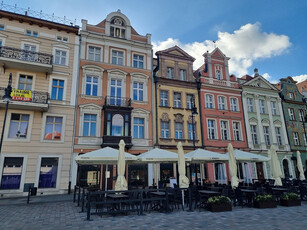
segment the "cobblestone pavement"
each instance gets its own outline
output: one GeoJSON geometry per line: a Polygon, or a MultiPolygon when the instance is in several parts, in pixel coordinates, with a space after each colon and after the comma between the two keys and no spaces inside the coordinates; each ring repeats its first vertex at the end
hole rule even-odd
{"type": "Polygon", "coordinates": [[[307,202],[303,202],[301,207],[280,207],[272,209],[260,209],[235,207],[232,212],[213,213],[206,211],[196,211],[192,212],[182,211],[178,211],[168,214],[152,212],[142,216],[131,214],[127,216],[103,216],[102,218],[97,216],[91,216],[92,221],[86,221],[86,213],[80,213],[80,208],[75,206],[77,204],[72,202],[72,197],[67,195],[61,195],[47,198],[41,197],[32,198],[30,204],[26,205],[26,198],[10,199],[4,199],[0,200],[0,229],[48,229],[131,229],[221,229],[225,230],[230,229],[251,229],[255,230],[260,229],[266,229],[275,230],[276,229],[307,230],[307,202]]]}

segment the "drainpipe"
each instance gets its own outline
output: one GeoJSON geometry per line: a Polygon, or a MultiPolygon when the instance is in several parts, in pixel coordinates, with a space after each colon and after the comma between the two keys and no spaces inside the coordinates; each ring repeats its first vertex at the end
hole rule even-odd
{"type": "Polygon", "coordinates": [[[157,65],[153,71],[153,75],[155,86],[155,115],[156,129],[155,146],[159,145],[158,144],[158,112],[157,95],[157,89],[158,81],[157,72],[159,69],[159,55],[156,54],[157,58],[157,65]]]}
{"type": "Polygon", "coordinates": [[[198,95],[199,109],[200,119],[201,125],[200,123],[201,131],[201,138],[202,148],[206,147],[204,146],[203,131],[202,117],[201,96],[200,92],[201,86],[201,81],[200,76],[201,78],[201,74],[199,71],[198,76],[198,78],[196,78],[197,88],[198,95]]]}

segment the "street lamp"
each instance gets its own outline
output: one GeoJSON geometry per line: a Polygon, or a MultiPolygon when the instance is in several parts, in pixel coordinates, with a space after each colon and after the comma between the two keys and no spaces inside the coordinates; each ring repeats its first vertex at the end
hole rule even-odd
{"type": "MultiPolygon", "coordinates": [[[[195,142],[195,134],[194,119],[194,115],[195,115],[199,114],[197,113],[197,109],[195,105],[195,99],[194,94],[191,98],[191,110],[192,126],[192,133],[193,147],[194,151],[196,149],[195,142]]],[[[198,182],[197,171],[196,163],[194,164],[195,178],[195,182],[196,186],[198,186],[198,182]]]]}
{"type": "Polygon", "coordinates": [[[5,88],[5,93],[3,97],[2,96],[2,101],[3,99],[6,103],[6,106],[4,118],[2,131],[0,143],[0,155],[1,153],[3,141],[4,132],[5,128],[6,121],[8,108],[9,103],[12,98],[11,95],[12,89],[11,84],[12,86],[12,73],[9,74],[9,79],[7,88],[5,88]]]}

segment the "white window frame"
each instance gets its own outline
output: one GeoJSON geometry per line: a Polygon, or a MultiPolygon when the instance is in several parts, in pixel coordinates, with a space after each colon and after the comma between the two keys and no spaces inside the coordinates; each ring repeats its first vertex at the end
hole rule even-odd
{"type": "Polygon", "coordinates": [[[121,66],[125,66],[125,60],[126,52],[123,50],[115,49],[111,49],[111,53],[110,57],[111,56],[110,60],[110,64],[115,65],[121,66]],[[123,53],[122,61],[122,65],[117,63],[119,63],[119,59],[122,58],[118,56],[118,54],[114,56],[115,58],[116,56],[116,64],[114,64],[112,60],[113,60],[113,50],[115,52],[119,52],[123,53]]]}
{"type": "Polygon", "coordinates": [[[230,97],[230,105],[231,111],[235,112],[239,112],[240,111],[239,106],[239,102],[238,98],[234,97],[230,97]],[[236,101],[235,102],[235,103],[232,102],[236,101]]]}
{"type": "Polygon", "coordinates": [[[215,119],[207,119],[207,126],[208,138],[210,140],[216,140],[218,139],[217,124],[217,120],[215,119]],[[211,134],[210,130],[213,129],[214,131],[215,138],[211,138],[210,135],[211,137],[210,132],[211,134]],[[209,127],[209,123],[208,123],[209,121],[213,121],[213,122],[214,127],[212,128],[213,127],[209,127]]]}
{"type": "Polygon", "coordinates": [[[41,136],[41,140],[39,140],[43,143],[64,143],[65,139],[66,121],[66,115],[50,113],[44,113],[43,116],[42,121],[41,136]],[[61,136],[61,140],[48,140],[44,139],[46,126],[46,120],[47,116],[56,117],[62,117],[62,125],[61,136]]]}
{"type": "Polygon", "coordinates": [[[56,102],[56,101],[65,103],[67,96],[66,98],[67,92],[67,78],[65,77],[54,76],[56,75],[52,76],[50,76],[49,87],[49,95],[51,95],[52,91],[52,85],[53,79],[59,80],[63,80],[64,82],[63,98],[63,100],[52,100],[52,102],[56,102]]]}
{"type": "Polygon", "coordinates": [[[0,185],[1,183],[2,178],[4,163],[5,157],[22,157],[23,159],[23,165],[20,182],[20,186],[19,189],[10,189],[0,190],[1,191],[6,193],[17,192],[23,192],[25,180],[27,167],[28,157],[28,155],[23,153],[19,154],[11,153],[4,153],[2,152],[0,156],[0,185]]]}
{"type": "Polygon", "coordinates": [[[215,164],[213,167],[214,173],[213,172],[214,176],[214,180],[220,183],[225,182],[227,183],[227,178],[226,164],[224,163],[213,163],[216,164],[222,164],[222,168],[223,166],[224,170],[223,169],[225,178],[226,181],[222,181],[217,179],[219,178],[216,178],[215,168],[215,164]]]}
{"type": "Polygon", "coordinates": [[[53,47],[53,64],[57,66],[59,66],[68,67],[69,65],[69,48],[64,47],[66,48],[63,47],[63,46],[57,46],[53,47]],[[56,51],[66,52],[66,56],[65,63],[64,65],[60,64],[57,64],[55,61],[56,55],[56,51]]]}
{"type": "Polygon", "coordinates": [[[252,98],[247,98],[247,100],[248,112],[254,112],[254,99],[252,98]]]}
{"type": "Polygon", "coordinates": [[[186,109],[192,109],[192,104],[191,100],[189,100],[188,96],[191,96],[193,98],[194,97],[195,98],[194,94],[191,94],[187,93],[186,96],[186,109]]]}
{"type": "Polygon", "coordinates": [[[305,134],[304,135],[304,141],[306,147],[307,145],[307,133],[305,134]]]}
{"type": "Polygon", "coordinates": [[[102,62],[103,47],[95,45],[89,44],[87,46],[87,60],[97,62],[102,62]],[[95,59],[90,59],[90,47],[94,48],[94,54],[93,52],[94,58],[95,59]],[[96,54],[99,54],[99,60],[95,60],[96,54]],[[95,51],[99,49],[100,49],[100,52],[99,53],[95,51]]]}
{"type": "Polygon", "coordinates": [[[259,143],[258,133],[257,126],[256,124],[250,124],[251,137],[252,139],[253,145],[258,145],[259,143]],[[255,130],[253,130],[252,126],[255,127],[255,130]]]}
{"type": "Polygon", "coordinates": [[[167,78],[170,79],[174,79],[174,68],[172,67],[167,67],[167,78]]]}
{"type": "Polygon", "coordinates": [[[219,94],[218,99],[218,109],[221,110],[227,110],[227,100],[225,99],[228,99],[224,96],[220,96],[219,94]]]}
{"type": "Polygon", "coordinates": [[[205,98],[206,106],[207,109],[214,109],[215,107],[214,99],[214,95],[212,94],[205,94],[205,98]],[[207,100],[207,96],[212,98],[210,99],[212,100],[207,100]],[[209,107],[208,105],[213,105],[209,107]]]}
{"type": "Polygon", "coordinates": [[[32,80],[32,84],[31,91],[34,91],[35,89],[36,78],[36,74],[28,72],[18,72],[16,73],[17,77],[16,84],[15,83],[15,88],[18,89],[18,87],[20,79],[20,75],[32,76],[33,77],[32,80]]]}
{"type": "Polygon", "coordinates": [[[272,115],[278,115],[276,104],[277,104],[276,101],[271,101],[271,103],[272,115]]]}
{"type": "Polygon", "coordinates": [[[182,108],[182,93],[178,92],[173,92],[173,107],[176,108],[182,108]],[[181,95],[180,96],[179,100],[178,98],[175,98],[175,94],[177,95],[181,95]]]}
{"type": "Polygon", "coordinates": [[[160,90],[159,97],[160,97],[160,101],[159,105],[163,107],[167,107],[171,106],[169,104],[169,91],[167,90],[160,90]],[[161,97],[161,92],[166,92],[167,94],[167,98],[161,97]],[[163,102],[163,103],[160,102],[164,101],[163,102]]]}
{"type": "Polygon", "coordinates": [[[4,131],[4,141],[11,142],[30,142],[31,140],[31,135],[33,123],[34,115],[34,111],[27,111],[21,110],[9,109],[8,112],[6,122],[6,127],[4,131]],[[27,133],[27,137],[25,138],[10,138],[8,137],[10,128],[11,116],[12,113],[20,114],[24,114],[29,115],[29,120],[27,133]]]}
{"type": "MultiPolygon", "coordinates": [[[[83,128],[82,126],[83,130],[82,135],[84,137],[97,137],[97,131],[98,127],[97,126],[98,118],[97,114],[89,113],[84,113],[83,116],[83,128]],[[88,135],[84,136],[84,126],[85,122],[84,118],[85,120],[85,115],[96,116],[96,120],[95,123],[96,125],[95,134],[94,136],[88,135]]],[[[90,134],[92,130],[91,129],[91,125],[89,125],[89,133],[87,134],[90,134]]],[[[91,124],[95,122],[90,121],[86,123],[88,123],[91,124]]]]}
{"type": "Polygon", "coordinates": [[[36,171],[34,186],[37,187],[39,192],[40,191],[44,191],[45,192],[57,190],[60,188],[61,181],[62,169],[63,156],[59,154],[49,154],[47,155],[39,155],[37,160],[36,171]],[[58,158],[58,167],[56,183],[56,187],[54,188],[39,188],[38,187],[39,183],[39,178],[40,174],[41,164],[42,158],[58,158]]]}
{"type": "Polygon", "coordinates": [[[132,95],[131,98],[133,102],[133,103],[140,104],[147,104],[148,102],[148,82],[149,76],[145,74],[137,72],[135,73],[130,73],[131,78],[130,83],[130,95],[132,95]],[[135,100],[133,100],[133,83],[135,82],[142,83],[143,85],[143,101],[135,100]]]}
{"type": "Polygon", "coordinates": [[[174,138],[177,140],[185,139],[184,138],[184,126],[183,122],[174,122],[174,134],[175,134],[174,138]],[[181,130],[177,129],[179,130],[176,129],[176,124],[180,124],[182,128],[181,130]],[[178,133],[179,135],[181,133],[182,138],[176,138],[176,134],[178,133]]]}
{"type": "Polygon", "coordinates": [[[187,79],[187,71],[184,69],[180,69],[179,72],[179,76],[181,81],[186,81],[187,79]]]}
{"type": "Polygon", "coordinates": [[[145,69],[146,64],[145,59],[146,61],[145,55],[137,53],[132,53],[132,67],[134,68],[141,69],[145,69]],[[137,58],[135,60],[135,56],[133,55],[136,55],[138,57],[143,57],[143,60],[141,60],[137,58]],[[141,61],[143,64],[143,68],[140,68],[139,65],[141,61]],[[135,68],[134,64],[134,60],[135,61],[137,62],[137,66],[135,68]]]}
{"type": "Polygon", "coordinates": [[[189,125],[195,126],[194,127],[194,135],[195,141],[197,139],[196,130],[196,122],[194,122],[194,124],[191,122],[187,122],[187,128],[188,138],[186,139],[191,140],[193,140],[193,126],[191,132],[189,130],[189,125]],[[191,133],[191,137],[190,139],[190,135],[191,133]]]}
{"type": "Polygon", "coordinates": [[[230,140],[229,127],[229,121],[227,120],[220,120],[220,126],[221,140],[230,140]],[[222,127],[222,123],[224,123],[225,121],[226,127],[227,128],[222,127]],[[224,137],[224,131],[226,131],[227,138],[224,137]]]}
{"type": "Polygon", "coordinates": [[[164,121],[160,121],[160,126],[161,126],[160,130],[161,138],[166,138],[164,139],[170,138],[170,121],[164,121]],[[162,128],[162,122],[164,123],[168,123],[168,130],[167,130],[168,132],[168,137],[166,137],[162,136],[162,131],[164,130],[164,134],[165,133],[166,129],[163,129],[162,128]]]}
{"type": "Polygon", "coordinates": [[[104,69],[100,68],[100,67],[88,65],[89,66],[83,66],[82,86],[82,96],[87,97],[93,99],[100,99],[102,96],[103,78],[103,73],[104,69]],[[97,96],[94,96],[86,95],[86,78],[88,75],[93,76],[97,76],[98,78],[98,89],[97,96]]]}
{"type": "Polygon", "coordinates": [[[298,132],[293,132],[293,141],[295,146],[299,146],[300,145],[299,136],[298,132]]]}
{"type": "Polygon", "coordinates": [[[244,140],[242,138],[242,129],[241,122],[239,121],[232,121],[232,125],[234,138],[232,138],[236,141],[240,141],[244,140]],[[235,134],[236,130],[239,134],[239,140],[236,140],[236,136],[235,134]],[[238,129],[233,128],[235,127],[234,123],[238,123],[239,125],[238,129]]]}
{"type": "Polygon", "coordinates": [[[288,112],[290,121],[295,121],[294,109],[292,108],[288,108],[288,112]]]}
{"type": "Polygon", "coordinates": [[[282,130],[280,126],[275,126],[275,132],[277,143],[278,146],[282,146],[283,145],[282,136],[282,131],[280,130],[282,130]],[[279,133],[276,131],[279,130],[279,133]]]}
{"type": "Polygon", "coordinates": [[[270,127],[268,126],[263,126],[263,133],[265,141],[265,144],[268,146],[272,144],[271,142],[270,135],[270,127]]]}
{"type": "Polygon", "coordinates": [[[261,99],[259,99],[259,106],[260,114],[265,114],[266,113],[265,104],[265,100],[261,99]]]}
{"type": "Polygon", "coordinates": [[[126,97],[126,85],[127,73],[121,70],[117,69],[112,69],[114,70],[108,70],[108,81],[107,96],[111,96],[111,81],[114,80],[121,80],[122,83],[121,88],[121,97],[126,97]]]}

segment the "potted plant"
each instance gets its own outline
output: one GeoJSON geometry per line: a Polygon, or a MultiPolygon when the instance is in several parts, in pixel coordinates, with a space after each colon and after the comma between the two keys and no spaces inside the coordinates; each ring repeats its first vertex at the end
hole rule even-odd
{"type": "Polygon", "coordinates": [[[232,210],[232,206],[231,201],[228,197],[224,196],[213,196],[215,197],[210,197],[208,200],[208,210],[212,212],[233,211],[232,210]]]}
{"type": "Polygon", "coordinates": [[[286,193],[288,194],[284,194],[281,196],[280,203],[283,206],[300,206],[301,204],[300,196],[298,194],[294,193],[286,193]]]}
{"type": "Polygon", "coordinates": [[[259,208],[276,208],[277,206],[276,201],[274,196],[269,194],[266,194],[262,195],[257,195],[254,200],[254,207],[259,208]]]}

